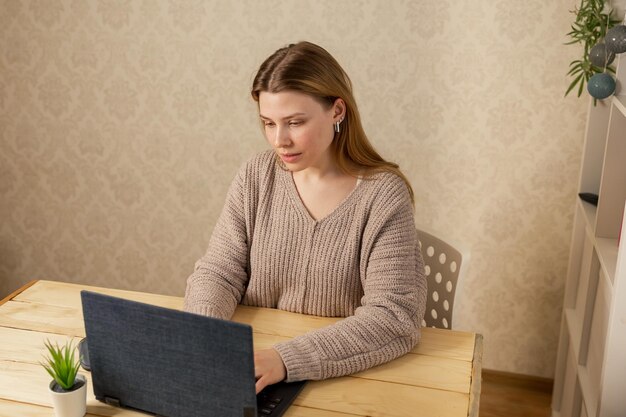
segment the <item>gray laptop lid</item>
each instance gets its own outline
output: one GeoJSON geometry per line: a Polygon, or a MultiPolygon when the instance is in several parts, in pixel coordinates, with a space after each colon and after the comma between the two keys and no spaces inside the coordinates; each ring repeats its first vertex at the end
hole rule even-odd
{"type": "Polygon", "coordinates": [[[250,326],[122,299],[81,290],[83,313],[89,348],[89,356],[94,393],[97,399],[114,404],[168,417],[193,417],[197,416],[246,417],[256,415],[256,401],[253,356],[252,330],[250,326]]]}

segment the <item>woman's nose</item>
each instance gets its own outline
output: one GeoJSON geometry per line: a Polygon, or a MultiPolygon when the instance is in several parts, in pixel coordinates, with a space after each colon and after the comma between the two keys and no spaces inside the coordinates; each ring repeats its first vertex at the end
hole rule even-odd
{"type": "Polygon", "coordinates": [[[274,143],[276,147],[286,146],[290,143],[290,139],[288,130],[286,128],[278,127],[275,130],[275,132],[274,143]]]}

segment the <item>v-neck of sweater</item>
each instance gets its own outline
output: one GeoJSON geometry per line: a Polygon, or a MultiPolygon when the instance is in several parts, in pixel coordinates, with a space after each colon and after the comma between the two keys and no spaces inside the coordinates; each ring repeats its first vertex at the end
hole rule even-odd
{"type": "Polygon", "coordinates": [[[277,175],[279,176],[288,196],[296,210],[305,218],[307,222],[313,225],[316,225],[328,222],[334,218],[341,215],[345,211],[353,204],[356,197],[362,190],[364,181],[358,181],[354,188],[350,192],[330,213],[320,219],[316,219],[312,216],[302,200],[298,191],[294,180],[291,171],[286,170],[277,165],[275,169],[278,171],[277,175]]]}

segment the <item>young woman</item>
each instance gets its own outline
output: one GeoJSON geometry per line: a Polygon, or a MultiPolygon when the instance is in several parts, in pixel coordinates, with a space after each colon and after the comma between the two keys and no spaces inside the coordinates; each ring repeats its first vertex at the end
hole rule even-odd
{"type": "Polygon", "coordinates": [[[206,255],[197,262],[194,273],[188,278],[184,310],[229,320],[238,304],[276,308],[299,313],[346,318],[334,324],[254,353],[258,392],[266,386],[283,380],[322,379],[354,373],[391,360],[410,351],[418,343],[426,299],[426,282],[414,223],[411,187],[397,165],[383,160],[370,144],[363,130],[348,76],[333,57],[321,47],[305,41],[278,50],[262,64],[254,80],[251,93],[259,108],[259,115],[268,142],[273,149],[253,157],[242,167],[230,187],[224,208],[213,232],[206,255]]]}

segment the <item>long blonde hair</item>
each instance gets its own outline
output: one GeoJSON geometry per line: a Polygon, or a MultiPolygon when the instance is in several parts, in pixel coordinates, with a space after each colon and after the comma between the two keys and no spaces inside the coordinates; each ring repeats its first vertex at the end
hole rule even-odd
{"type": "Polygon", "coordinates": [[[265,92],[277,93],[283,91],[297,91],[311,96],[329,108],[334,104],[337,98],[341,98],[345,103],[346,113],[340,132],[335,134],[332,150],[337,165],[344,173],[356,177],[363,175],[367,177],[380,172],[391,172],[399,176],[406,184],[412,201],[414,201],[414,193],[408,180],[400,170],[397,164],[384,160],[373,147],[367,137],[363,128],[349,77],[336,60],[324,48],[309,42],[299,42],[277,50],[262,63],[254,79],[251,91],[252,98],[258,102],[260,93],[265,92]]]}

